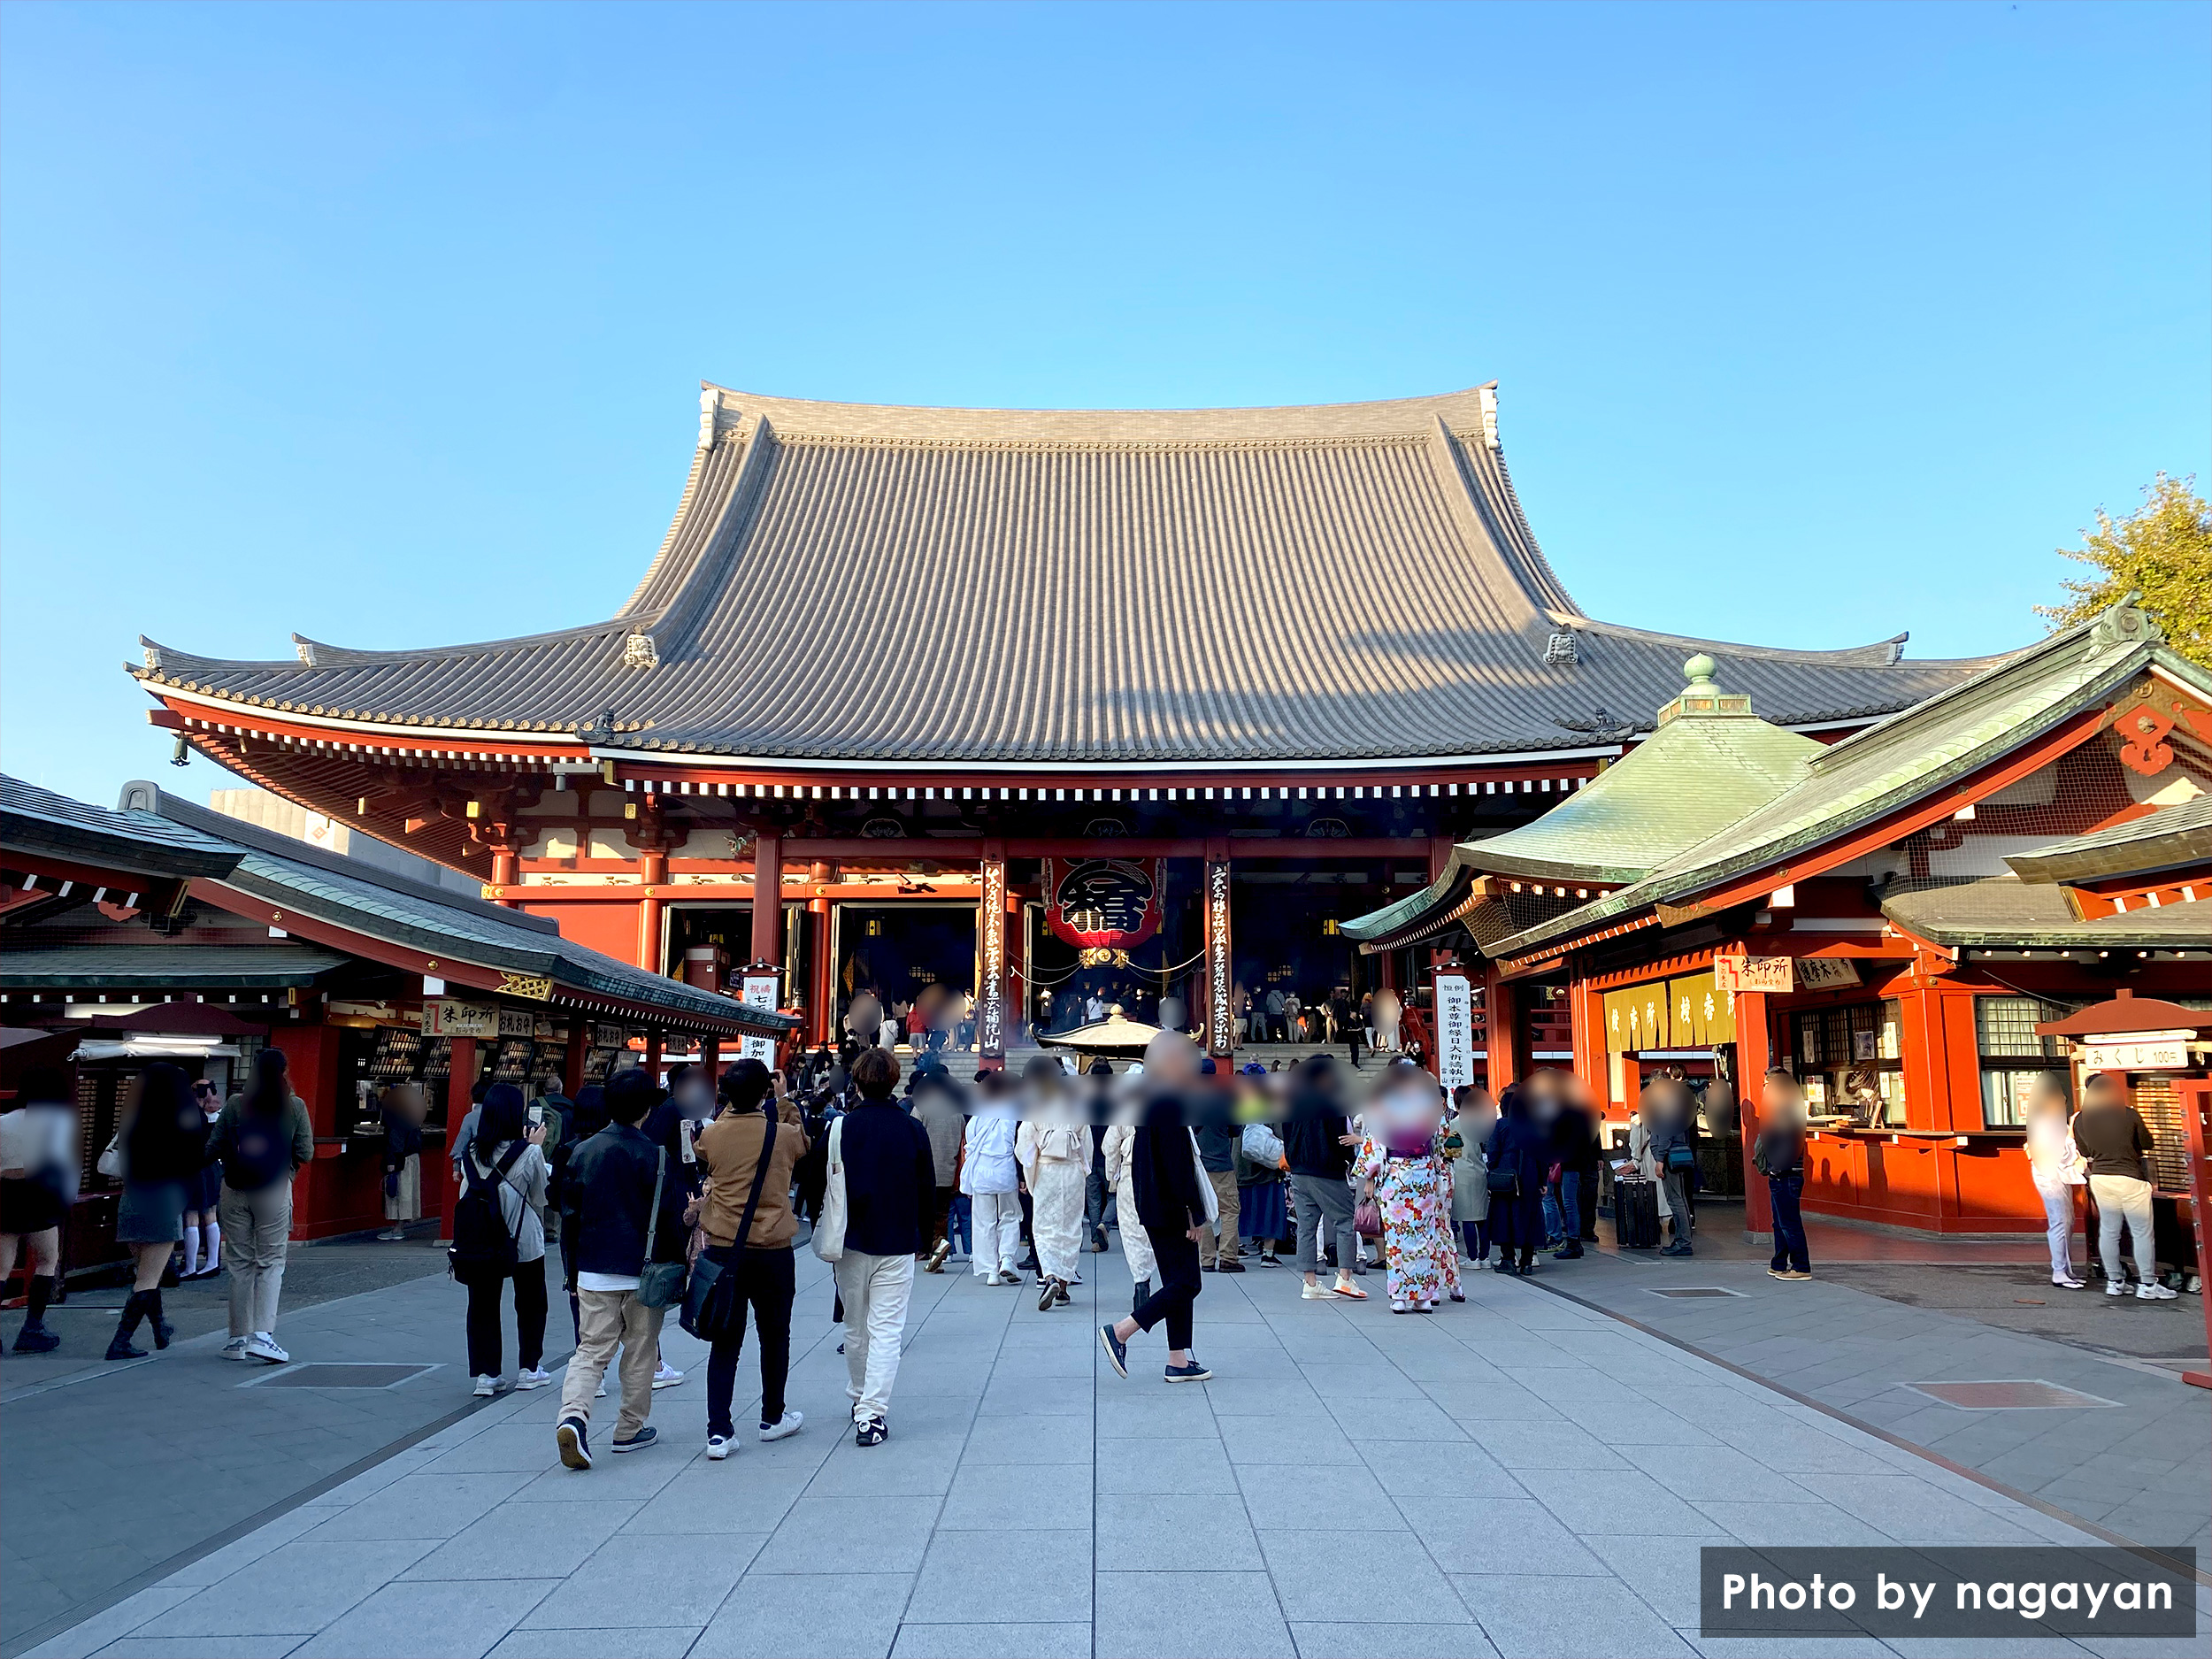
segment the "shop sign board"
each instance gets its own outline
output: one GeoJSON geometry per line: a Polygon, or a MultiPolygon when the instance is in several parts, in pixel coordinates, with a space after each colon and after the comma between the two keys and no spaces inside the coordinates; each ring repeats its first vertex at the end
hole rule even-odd
{"type": "Polygon", "coordinates": [[[629,1040],[629,1033],[626,1028],[619,1025],[600,1022],[594,1025],[592,1032],[592,1043],[594,1047],[604,1048],[626,1048],[629,1040]]]}
{"type": "Polygon", "coordinates": [[[2135,1033],[2083,1043],[2080,1048],[2081,1062],[2087,1071],[2146,1071],[2187,1070],[2191,1064],[2188,1049],[2191,1032],[2135,1033]]]}
{"type": "Polygon", "coordinates": [[[1434,979],[1436,1059],[1440,1084],[1448,1091],[1475,1083],[1472,987],[1467,974],[1439,972],[1434,979]]]}
{"type": "Polygon", "coordinates": [[[1800,957],[1795,959],[1795,975],[1798,990],[1816,990],[1856,987],[1863,981],[1855,962],[1843,958],[1824,957],[1800,957]]]}
{"type": "Polygon", "coordinates": [[[490,1039],[501,1034],[501,1011],[495,1005],[472,1003],[451,999],[436,999],[426,1002],[422,1011],[422,1032],[426,1035],[456,1038],[490,1039]]]}
{"type": "MultiPolygon", "coordinates": [[[[742,980],[741,1000],[746,1006],[773,1012],[778,1002],[779,976],[769,974],[747,974],[742,980]]],[[[772,1037],[749,1034],[741,1041],[740,1057],[756,1059],[772,1068],[774,1064],[775,1041],[772,1037]]]]}
{"type": "Polygon", "coordinates": [[[534,1039],[537,1020],[531,1010],[501,1008],[497,1010],[498,1035],[502,1038],[534,1039]]]}
{"type": "Polygon", "coordinates": [[[1794,989],[1793,958],[1784,956],[1716,956],[1714,962],[1715,981],[1721,990],[1738,993],[1790,993],[1794,989]]]}

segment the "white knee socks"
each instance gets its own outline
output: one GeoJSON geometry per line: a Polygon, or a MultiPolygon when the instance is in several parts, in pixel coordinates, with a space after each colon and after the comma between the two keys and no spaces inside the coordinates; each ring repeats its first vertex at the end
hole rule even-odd
{"type": "Polygon", "coordinates": [[[198,1271],[201,1241],[198,1227],[186,1226],[182,1240],[182,1277],[188,1278],[195,1276],[198,1271]]]}
{"type": "Polygon", "coordinates": [[[211,1274],[220,1266],[221,1235],[219,1221],[211,1216],[204,1222],[205,1268],[211,1274]]]}

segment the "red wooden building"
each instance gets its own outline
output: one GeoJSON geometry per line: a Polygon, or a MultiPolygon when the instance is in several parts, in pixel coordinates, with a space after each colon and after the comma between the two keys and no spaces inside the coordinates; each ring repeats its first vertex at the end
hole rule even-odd
{"type": "Polygon", "coordinates": [[[1703,650],[1779,725],[1824,736],[1855,729],[1964,680],[1976,664],[1904,661],[1900,638],[1852,651],[1808,652],[1681,639],[1594,620],[1566,593],[1524,518],[1499,443],[1494,388],[1368,405],[1189,411],[999,411],[846,406],[708,389],[675,520],[615,617],[531,638],[372,652],[301,639],[281,662],[214,661],[148,641],[136,673],[180,742],[282,796],[480,878],[489,899],[558,921],[566,935],[650,970],[726,986],[752,963],[819,1038],[863,988],[894,1004],[932,985],[973,996],[979,1048],[1001,1055],[1043,1000],[1094,994],[1150,1015],[1172,995],[1225,1050],[1235,987],[1319,996],[1411,978],[1411,955],[1356,956],[1338,924],[1431,881],[1458,842],[1513,828],[1575,792],[1631,744],[1692,651],[1703,650]]]}
{"type": "MultiPolygon", "coordinates": [[[[1425,893],[1348,925],[1365,949],[1453,946],[1482,961],[1492,1018],[1486,1059],[1494,1085],[1523,1074],[1563,1025],[1572,1065],[1619,1121],[1659,1066],[1730,1078],[1747,1095],[1770,1064],[1793,1069],[1824,1121],[1808,1166],[1807,1208],[1834,1216],[1942,1233],[2036,1233],[2044,1222],[2024,1164],[2020,1104],[2031,1077],[2070,1064],[2060,1038],[2037,1029],[2121,991],[2212,1008],[2212,676],[2172,653],[2141,611],[2123,603],[1842,741],[1816,744],[1772,725],[1709,657],[1690,662],[1691,685],[1663,710],[1652,739],[1533,825],[1463,845],[1425,893]]],[[[2131,1079],[2159,1139],[2161,1190],[2185,1195],[2188,1139],[2172,1077],[2202,1070],[2200,1048],[2177,1071],[2146,1071],[2131,1079]]],[[[1764,1230],[1764,1192],[1751,1183],[1750,1225],[1764,1230]]]]}

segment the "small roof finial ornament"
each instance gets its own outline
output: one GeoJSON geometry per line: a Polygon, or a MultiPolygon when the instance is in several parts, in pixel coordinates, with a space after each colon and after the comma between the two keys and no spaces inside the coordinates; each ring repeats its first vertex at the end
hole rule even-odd
{"type": "Polygon", "coordinates": [[[1576,634],[1571,630],[1560,629],[1550,634],[1542,660],[1546,666],[1574,666],[1579,663],[1576,634]]]}
{"type": "Polygon", "coordinates": [[[712,449],[717,437],[717,419],[720,401],[719,392],[712,389],[706,389],[702,392],[700,402],[701,417],[697,447],[701,450],[712,449]]]}
{"type": "Polygon", "coordinates": [[[1683,665],[1687,682],[1683,691],[1657,712],[1661,726],[1680,718],[1703,718],[1719,716],[1749,716],[1753,711],[1748,695],[1724,692],[1716,685],[1717,661],[1709,655],[1700,651],[1687,659],[1683,665]]]}
{"type": "Polygon", "coordinates": [[[315,642],[296,634],[293,637],[296,656],[301,664],[311,668],[317,666],[317,655],[315,642]]]}
{"type": "Polygon", "coordinates": [[[624,667],[635,670],[650,670],[657,666],[658,660],[657,644],[652,635],[641,628],[630,633],[625,639],[623,656],[624,667]]]}
{"type": "Polygon", "coordinates": [[[1490,451],[1496,452],[1501,448],[1498,423],[1497,383],[1494,381],[1479,388],[1478,392],[1484,446],[1490,451]]]}
{"type": "Polygon", "coordinates": [[[2154,644],[2163,640],[2163,631],[2154,618],[2139,607],[2140,590],[2131,590],[2095,618],[2092,626],[2092,656],[2097,657],[2140,644],[2154,644]]]}

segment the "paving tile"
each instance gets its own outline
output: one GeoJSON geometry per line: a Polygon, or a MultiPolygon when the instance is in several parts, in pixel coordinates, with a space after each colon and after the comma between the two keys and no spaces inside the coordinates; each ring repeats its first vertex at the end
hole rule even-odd
{"type": "Polygon", "coordinates": [[[318,1632],[437,1546],[434,1538],[416,1540],[320,1541],[310,1539],[283,1544],[240,1571],[250,1577],[204,1588],[130,1632],[133,1636],[197,1638],[280,1634],[287,1632],[318,1632]]]}
{"type": "Polygon", "coordinates": [[[563,1578],[576,1571],[595,1551],[634,1517],[641,1506],[632,1500],[505,1504],[474,1521],[400,1575],[401,1580],[527,1578],[563,1578]]]}
{"type": "Polygon", "coordinates": [[[27,1659],[84,1659],[109,1643],[129,1635],[153,1618],[190,1598],[197,1586],[165,1582],[141,1590],[92,1616],[58,1635],[28,1650],[27,1659]]]}
{"type": "Polygon", "coordinates": [[[1180,1495],[1233,1494],[1239,1491],[1238,1479],[1218,1441],[1178,1440],[1118,1441],[1110,1455],[1102,1454],[1096,1469],[1097,1490],[1102,1493],[1142,1493],[1180,1495]]]}
{"type": "Polygon", "coordinates": [[[1524,1575],[1532,1562],[1540,1562],[1546,1571],[1563,1577],[1606,1576],[1610,1570],[1548,1509],[1532,1498],[1458,1498],[1411,1497],[1398,1500],[1397,1507],[1446,1575],[1524,1575]]]}
{"type": "Polygon", "coordinates": [[[319,1542],[364,1540],[429,1540],[451,1537],[505,1499],[514,1496],[534,1478],[516,1471],[456,1474],[411,1474],[334,1514],[307,1535],[319,1542]]]}
{"type": "Polygon", "coordinates": [[[212,1638],[124,1638],[99,1649],[95,1659],[281,1659],[307,1639],[306,1632],[265,1636],[212,1638]]]}
{"type": "Polygon", "coordinates": [[[933,1540],[903,1617],[909,1621],[931,1624],[982,1624],[1018,1610],[1046,1623],[1087,1619],[1093,1608],[1088,1532],[1048,1532],[1013,1531],[1003,1532],[945,1532],[933,1540]]]}
{"type": "Polygon", "coordinates": [[[943,1501],[935,1495],[821,1496],[802,1495],[783,1517],[749,1570],[755,1572],[818,1573],[864,1541],[871,1568],[900,1572],[918,1571],[943,1501]]]}
{"type": "Polygon", "coordinates": [[[1370,1441],[1360,1447],[1369,1469],[1394,1497],[1425,1495],[1521,1495],[1518,1481],[1480,1445],[1470,1443],[1421,1444],[1394,1441],[1370,1441]]]}
{"type": "Polygon", "coordinates": [[[1293,1651],[1289,1630],[1281,1614],[1271,1579],[1265,1572],[1101,1572],[1097,1575],[1094,1652],[1098,1659],[1155,1659],[1165,1654],[1182,1659],[1280,1659],[1293,1651]]]}
{"type": "Polygon", "coordinates": [[[741,1459],[720,1464],[703,1463],[682,1471],[642,1504],[620,1530],[627,1533],[686,1534],[772,1532],[814,1478],[815,1469],[810,1466],[764,1472],[735,1466],[741,1459]]]}
{"type": "Polygon", "coordinates": [[[691,1625],[618,1628],[532,1629],[513,1631],[491,1650],[490,1659],[684,1659],[701,1631],[691,1625]]]}
{"type": "Polygon", "coordinates": [[[934,1520],[937,1532],[1010,1531],[1030,1528],[1056,1532],[1087,1531],[1092,1525],[1094,1499],[1089,1469],[1057,1465],[1031,1466],[962,1463],[934,1520]]]}
{"type": "Polygon", "coordinates": [[[944,1624],[906,1623],[900,1627],[890,1659],[1091,1659],[1092,1631],[1087,1621],[1063,1623],[944,1624]]]}
{"type": "Polygon", "coordinates": [[[1787,1503],[1763,1501],[1700,1500],[1692,1506],[1745,1542],[1779,1547],[1879,1546],[1895,1541],[1840,1509],[1824,1502],[1787,1503]]]}
{"type": "Polygon", "coordinates": [[[1432,1624],[1363,1622],[1292,1622],[1291,1629],[1299,1659],[1496,1659],[1497,1651],[1471,1621],[1432,1624]]]}
{"type": "Polygon", "coordinates": [[[1100,1494],[1095,1500],[1096,1566],[1102,1571],[1182,1570],[1197,1571],[1256,1571],[1264,1565],[1260,1547],[1239,1501],[1166,1505],[1178,1517],[1168,1525],[1162,1499],[1155,1494],[1100,1494]]]}
{"type": "Polygon", "coordinates": [[[1471,1613],[1500,1652],[1529,1659],[1580,1659],[1601,1653],[1613,1659],[1669,1659],[1694,1654],[1677,1631],[1623,1585],[1602,1579],[1578,1579],[1566,1595],[1550,1578],[1492,1576],[1455,1578],[1454,1582],[1471,1613]]]}
{"type": "Polygon", "coordinates": [[[739,1582],[691,1650],[691,1659],[881,1659],[890,1653],[916,1575],[839,1572],[822,1575],[749,1575],[739,1582]]]}
{"type": "Polygon", "coordinates": [[[1505,1468],[1617,1470],[1628,1468],[1627,1459],[1599,1438],[1572,1422],[1556,1421],[1471,1422],[1466,1431],[1471,1439],[1505,1468]]]}
{"type": "Polygon", "coordinates": [[[1118,1393],[1102,1394],[1096,1407],[1096,1432],[1101,1441],[1138,1439],[1217,1438],[1216,1419],[1208,1389],[1185,1387],[1133,1396],[1118,1393]]]}
{"type": "Polygon", "coordinates": [[[978,1413],[973,1421],[960,1458],[963,1464],[1041,1465],[1045,1464],[1089,1464],[1093,1456],[1093,1420],[1089,1412],[1008,1415],[978,1413]]]}
{"type": "Polygon", "coordinates": [[[518,1622],[528,1628],[681,1624],[706,1625],[766,1540],[759,1534],[722,1534],[710,1548],[672,1548],[664,1536],[619,1533],[599,1547],[574,1575],[563,1582],[518,1622]]]}
{"type": "MultiPolygon", "coordinates": [[[[1347,1576],[1346,1540],[1340,1530],[1314,1532],[1268,1530],[1262,1539],[1262,1548],[1284,1615],[1293,1620],[1336,1621],[1361,1612],[1367,1594],[1356,1575],[1347,1576]]],[[[1468,1617],[1463,1604],[1414,1534],[1362,1531],[1361,1555],[1373,1548],[1379,1559],[1387,1563],[1387,1609],[1408,1623],[1456,1624],[1468,1617]]]]}
{"type": "Polygon", "coordinates": [[[558,1583],[557,1579],[388,1584],[378,1589],[294,1651],[302,1659],[387,1659],[396,1654],[421,1659],[481,1659],[558,1583]]]}
{"type": "MultiPolygon", "coordinates": [[[[1725,1529],[1640,1470],[1598,1471],[1574,1469],[1521,1469],[1515,1472],[1527,1492],[1551,1509],[1571,1532],[1585,1537],[1616,1533],[1671,1533],[1719,1537],[1725,1529]]],[[[1810,1496],[1793,1486],[1784,1485],[1778,1502],[1810,1496]]],[[[1770,1476],[1763,1486],[1781,1485],[1770,1476]]]]}

